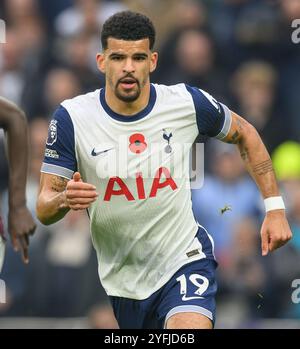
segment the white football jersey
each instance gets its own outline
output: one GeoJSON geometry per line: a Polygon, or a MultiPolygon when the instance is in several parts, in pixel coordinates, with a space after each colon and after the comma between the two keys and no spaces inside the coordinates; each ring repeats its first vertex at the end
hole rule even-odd
{"type": "Polygon", "coordinates": [[[63,102],[50,123],[44,162],[41,171],[71,179],[74,171],[79,171],[84,182],[90,183],[96,186],[99,197],[88,209],[93,244],[97,252],[100,280],[108,295],[141,300],[147,298],[165,284],[179,268],[186,264],[201,258],[215,258],[210,249],[205,250],[203,241],[208,241],[211,247],[211,239],[207,235],[202,242],[195,237],[198,230],[198,225],[193,215],[189,179],[189,159],[190,149],[199,133],[221,138],[227,135],[231,120],[230,112],[226,106],[220,104],[204,91],[181,84],[173,86],[151,84],[150,101],[145,109],[133,116],[122,116],[110,109],[105,100],[105,88],[63,102]]]}

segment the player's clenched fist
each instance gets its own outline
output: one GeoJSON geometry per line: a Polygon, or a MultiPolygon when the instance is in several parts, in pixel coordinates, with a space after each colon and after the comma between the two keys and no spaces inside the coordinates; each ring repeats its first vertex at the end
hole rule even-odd
{"type": "Polygon", "coordinates": [[[74,210],[80,210],[87,209],[93,202],[97,200],[98,194],[96,191],[96,187],[93,185],[82,181],[81,176],[79,172],[75,172],[72,179],[67,184],[65,192],[66,196],[66,200],[68,207],[74,210]]]}

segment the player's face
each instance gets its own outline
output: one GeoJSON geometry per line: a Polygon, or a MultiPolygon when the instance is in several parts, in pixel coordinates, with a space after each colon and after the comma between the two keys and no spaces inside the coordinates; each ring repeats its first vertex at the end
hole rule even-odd
{"type": "Polygon", "coordinates": [[[145,39],[134,41],[128,41],[110,38],[108,40],[108,46],[104,53],[97,55],[97,61],[99,69],[106,75],[106,81],[107,87],[113,91],[116,97],[125,102],[132,102],[138,99],[142,92],[146,84],[150,82],[149,77],[150,72],[155,71],[157,60],[157,53],[151,51],[149,47],[149,39],[145,39]]]}

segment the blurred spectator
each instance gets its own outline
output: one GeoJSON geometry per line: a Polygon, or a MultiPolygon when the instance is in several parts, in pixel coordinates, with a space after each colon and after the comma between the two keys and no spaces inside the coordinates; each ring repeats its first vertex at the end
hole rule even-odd
{"type": "Polygon", "coordinates": [[[270,64],[259,61],[250,61],[240,66],[233,77],[231,83],[232,89],[237,101],[237,105],[233,110],[239,113],[251,123],[257,130],[260,134],[267,148],[270,152],[286,138],[286,135],[290,134],[290,124],[287,120],[282,118],[282,114],[276,104],[277,78],[276,72],[270,64]]]}
{"type": "Polygon", "coordinates": [[[210,25],[216,43],[222,53],[221,57],[223,65],[230,71],[235,70],[241,62],[251,59],[272,60],[278,56],[274,52],[278,53],[274,44],[277,42],[278,12],[276,8],[271,2],[256,0],[229,0],[227,1],[217,1],[215,6],[212,9],[210,25]]]}
{"type": "Polygon", "coordinates": [[[63,220],[50,228],[38,226],[39,241],[32,245],[30,251],[30,263],[28,267],[23,266],[9,246],[7,250],[2,276],[6,282],[9,301],[4,308],[0,309],[0,316],[42,316],[53,317],[86,316],[92,307],[97,304],[110,306],[108,299],[101,285],[96,272],[97,268],[97,262],[94,250],[92,249],[87,220],[85,213],[71,212],[63,220]]]}
{"type": "Polygon", "coordinates": [[[56,32],[58,36],[54,44],[54,54],[57,60],[62,63],[71,68],[76,75],[82,87],[82,92],[88,92],[104,85],[104,79],[103,75],[99,73],[95,61],[96,53],[102,50],[100,39],[100,33],[101,27],[105,20],[114,13],[127,9],[124,5],[118,1],[82,0],[74,0],[73,6],[66,9],[56,18],[55,24],[56,32]]]}
{"type": "Polygon", "coordinates": [[[277,311],[276,316],[281,317],[300,318],[300,308],[299,304],[293,304],[291,300],[292,289],[291,287],[293,279],[299,279],[300,251],[300,160],[300,144],[295,142],[285,142],[278,147],[274,152],[272,157],[275,171],[277,176],[280,181],[281,188],[283,192],[289,221],[293,235],[292,240],[284,247],[273,253],[271,261],[274,267],[273,277],[276,284],[275,286],[278,294],[276,309],[277,311]]]}
{"type": "MultiPolygon", "coordinates": [[[[189,75],[189,80],[193,79],[193,76],[197,77],[205,74],[211,70],[213,66],[213,50],[212,43],[208,36],[202,32],[199,32],[195,30],[188,30],[183,32],[180,36],[178,41],[176,50],[175,55],[179,70],[176,75],[180,75],[180,69],[186,73],[186,75],[189,75]]],[[[185,82],[185,79],[181,80],[185,82]]]]}
{"type": "Polygon", "coordinates": [[[55,68],[49,72],[45,80],[45,85],[44,89],[45,95],[44,94],[45,110],[45,114],[49,116],[60,104],[62,102],[66,99],[72,98],[81,93],[81,88],[80,83],[77,77],[71,70],[62,68],[55,68]]]}
{"type": "Polygon", "coordinates": [[[156,40],[156,47],[162,54],[161,65],[165,62],[163,55],[169,52],[169,56],[173,56],[173,50],[172,41],[173,43],[178,32],[187,28],[201,28],[205,25],[207,18],[206,8],[203,4],[201,0],[183,0],[179,1],[173,0],[166,0],[162,1],[158,0],[147,1],[143,0],[137,0],[133,1],[129,0],[123,0],[130,10],[143,13],[151,17],[158,34],[156,40]],[[164,53],[161,49],[163,45],[172,48],[164,53]],[[163,13],[163,20],[160,19],[163,13]]]}
{"type": "Polygon", "coordinates": [[[8,26],[8,32],[13,34],[15,38],[11,36],[7,38],[7,43],[3,47],[4,63],[3,74],[0,67],[0,75],[6,74],[10,71],[10,76],[12,76],[12,64],[14,69],[15,77],[18,76],[18,80],[11,81],[11,89],[3,88],[5,92],[3,95],[7,95],[10,91],[16,95],[10,98],[23,107],[27,114],[30,121],[33,115],[40,107],[40,100],[38,97],[42,87],[44,72],[50,57],[49,53],[50,47],[50,41],[47,41],[46,30],[44,23],[39,11],[39,4],[37,0],[15,0],[11,1],[5,1],[5,10],[8,26]],[[7,62],[11,65],[7,69],[7,62]],[[6,58],[7,52],[7,50],[9,54],[6,58]],[[13,47],[12,51],[10,46],[13,47]]]}
{"type": "Polygon", "coordinates": [[[184,82],[192,86],[196,86],[212,94],[217,98],[221,98],[223,101],[226,94],[226,79],[223,73],[215,65],[215,54],[213,42],[208,34],[204,31],[193,29],[187,29],[182,31],[181,31],[177,38],[174,56],[174,64],[168,63],[168,69],[165,69],[163,77],[160,78],[160,82],[168,84],[172,84],[184,82]]]}
{"type": "Polygon", "coordinates": [[[0,95],[14,102],[18,105],[20,105],[22,93],[24,86],[22,67],[22,58],[23,52],[21,43],[18,34],[17,30],[12,29],[8,29],[6,35],[7,44],[1,45],[0,57],[0,95]]]}
{"type": "Polygon", "coordinates": [[[176,2],[176,8],[175,6],[176,14],[177,21],[174,23],[177,29],[194,28],[204,28],[207,23],[207,10],[202,1],[188,0],[183,0],[185,1],[176,2]]]}
{"type": "Polygon", "coordinates": [[[57,50],[56,56],[63,64],[71,69],[79,80],[82,87],[83,92],[89,92],[98,88],[104,86],[104,75],[100,73],[97,69],[95,62],[96,53],[99,52],[99,44],[97,39],[97,45],[96,45],[93,37],[83,32],[69,38],[68,40],[61,40],[57,42],[57,50]]]}
{"type": "Polygon", "coordinates": [[[300,319],[300,305],[292,303],[291,296],[293,289],[291,288],[293,280],[299,279],[300,251],[300,177],[298,181],[293,183],[293,191],[292,196],[286,197],[286,201],[289,200],[289,208],[288,212],[289,221],[293,235],[292,239],[285,247],[274,252],[271,260],[274,266],[273,278],[276,283],[275,287],[278,293],[277,302],[277,311],[276,316],[279,317],[295,318],[300,319]]]}
{"type": "Polygon", "coordinates": [[[78,34],[82,32],[95,34],[99,35],[101,26],[107,18],[116,12],[121,11],[125,9],[120,3],[116,2],[93,0],[74,0],[74,6],[70,7],[66,9],[60,14],[58,16],[56,20],[55,26],[57,33],[61,36],[72,36],[78,34]]]}
{"type": "MultiPolygon", "coordinates": [[[[180,38],[185,32],[192,33],[204,31],[207,25],[207,13],[206,8],[202,3],[191,0],[184,0],[186,1],[175,2],[171,2],[172,6],[171,10],[168,10],[168,14],[169,22],[163,21],[159,21],[157,29],[161,32],[160,26],[165,26],[166,38],[161,39],[156,46],[159,50],[159,63],[157,68],[153,75],[155,82],[168,83],[168,79],[172,73],[170,73],[171,64],[174,60],[180,38]]],[[[177,72],[173,78],[173,82],[176,78],[177,72]]]]}
{"type": "Polygon", "coordinates": [[[51,62],[53,58],[51,54],[51,43],[47,42],[46,31],[44,25],[40,19],[30,19],[18,26],[19,37],[22,42],[23,49],[22,66],[24,85],[22,96],[22,104],[30,120],[33,118],[43,110],[42,101],[40,97],[43,86],[45,73],[52,64],[51,62]]]}
{"type": "Polygon", "coordinates": [[[39,0],[41,14],[42,14],[44,20],[47,24],[48,31],[50,35],[53,35],[54,29],[54,22],[56,17],[62,12],[68,8],[73,5],[74,0],[51,0],[51,2],[48,1],[50,0],[39,0]]]}
{"type": "Polygon", "coordinates": [[[39,7],[38,0],[4,0],[5,6],[5,16],[8,21],[9,26],[13,26],[22,25],[23,22],[28,20],[29,18],[38,17],[39,15],[39,7]]]}
{"type": "Polygon", "coordinates": [[[49,228],[43,228],[41,240],[32,257],[35,270],[31,276],[40,275],[39,284],[34,284],[34,279],[29,284],[29,292],[35,300],[33,307],[37,316],[58,316],[62,317],[71,316],[81,316],[86,315],[90,307],[96,302],[100,302],[105,295],[102,289],[96,272],[97,268],[94,251],[92,250],[87,218],[85,212],[69,212],[62,221],[49,228]]]}
{"type": "Polygon", "coordinates": [[[255,319],[268,315],[268,310],[269,292],[273,290],[272,280],[269,276],[269,270],[265,264],[261,255],[259,227],[256,221],[247,217],[242,217],[242,219],[237,221],[233,228],[233,237],[230,248],[230,255],[227,262],[219,265],[218,276],[220,289],[219,300],[226,304],[236,303],[239,304],[238,310],[231,312],[232,321],[235,321],[237,326],[241,328],[246,327],[246,323],[255,319]]]}
{"type": "Polygon", "coordinates": [[[290,117],[292,128],[292,133],[291,135],[294,140],[300,141],[300,129],[299,106],[300,75],[299,65],[300,57],[300,44],[297,44],[292,41],[292,33],[295,29],[291,27],[294,19],[300,18],[300,3],[296,0],[280,0],[281,16],[281,22],[278,29],[281,40],[280,41],[280,63],[278,67],[280,72],[280,100],[285,109],[285,111],[290,117]]]}

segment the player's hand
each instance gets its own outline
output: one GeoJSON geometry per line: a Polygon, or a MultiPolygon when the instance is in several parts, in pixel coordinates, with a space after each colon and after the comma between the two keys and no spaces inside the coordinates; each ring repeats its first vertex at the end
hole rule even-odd
{"type": "Polygon", "coordinates": [[[11,206],[9,210],[8,223],[8,228],[14,250],[17,251],[22,251],[22,258],[24,263],[28,264],[29,260],[28,252],[29,244],[29,236],[34,234],[35,228],[36,230],[36,225],[31,215],[31,214],[26,206],[22,206],[18,208],[11,208],[11,206]]]}
{"type": "Polygon", "coordinates": [[[267,212],[261,230],[261,239],[262,255],[264,256],[287,243],[292,237],[292,233],[285,215],[285,210],[275,210],[267,212]]]}
{"type": "Polygon", "coordinates": [[[74,210],[80,210],[87,209],[91,204],[97,200],[98,194],[96,191],[96,187],[93,185],[82,181],[81,176],[79,172],[75,172],[73,175],[73,179],[68,182],[65,190],[66,200],[68,207],[74,210]]]}

